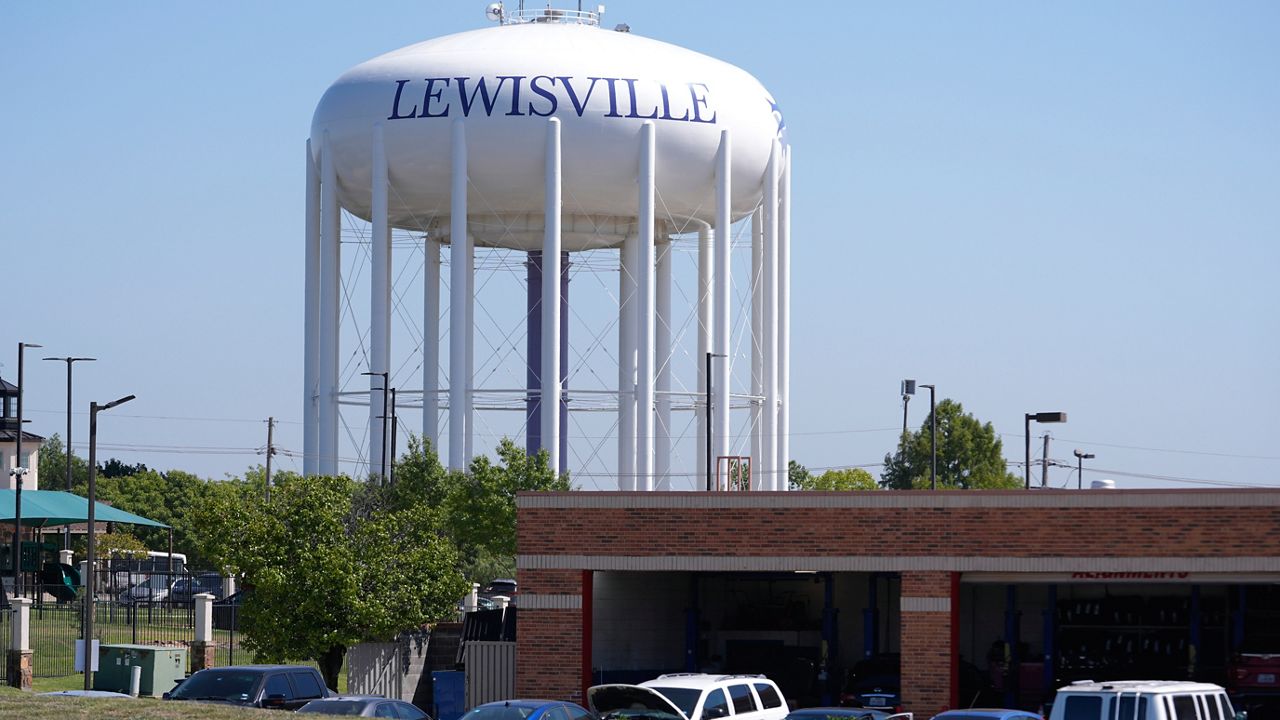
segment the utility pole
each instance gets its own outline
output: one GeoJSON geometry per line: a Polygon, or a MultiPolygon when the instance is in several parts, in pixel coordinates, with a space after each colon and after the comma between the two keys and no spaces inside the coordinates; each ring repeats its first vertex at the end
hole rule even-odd
{"type": "Polygon", "coordinates": [[[275,449],[273,443],[273,437],[274,417],[269,417],[267,422],[268,426],[266,453],[265,480],[265,500],[269,503],[271,492],[271,469],[272,457],[275,453],[275,449]]]}
{"type": "Polygon", "coordinates": [[[1042,474],[1042,480],[1041,484],[1043,488],[1047,487],[1047,475],[1049,464],[1049,447],[1050,435],[1046,430],[1043,440],[1042,474]]]}

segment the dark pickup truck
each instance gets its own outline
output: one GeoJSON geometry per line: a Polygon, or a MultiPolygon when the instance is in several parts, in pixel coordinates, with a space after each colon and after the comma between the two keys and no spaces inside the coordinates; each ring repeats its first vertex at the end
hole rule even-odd
{"type": "Polygon", "coordinates": [[[314,667],[287,665],[244,665],[203,669],[189,676],[164,696],[164,700],[183,701],[216,702],[250,707],[295,710],[312,700],[331,696],[333,692],[326,688],[318,671],[314,667]]]}

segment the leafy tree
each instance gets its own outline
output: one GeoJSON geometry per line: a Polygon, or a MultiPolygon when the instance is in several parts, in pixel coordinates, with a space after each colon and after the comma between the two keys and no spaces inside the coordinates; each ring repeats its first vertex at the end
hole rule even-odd
{"type": "Polygon", "coordinates": [[[389,639],[399,632],[446,616],[466,590],[453,545],[438,532],[440,521],[437,511],[423,502],[388,508],[382,498],[361,489],[366,486],[343,477],[285,475],[273,486],[269,502],[246,483],[237,483],[211,495],[192,515],[202,531],[202,548],[220,565],[245,575],[246,593],[240,617],[246,645],[259,661],[282,662],[291,659],[316,660],[328,685],[335,688],[346,649],[356,642],[389,639]]]}
{"type": "Polygon", "coordinates": [[[485,456],[475,457],[467,474],[453,477],[444,503],[446,529],[467,562],[474,563],[484,553],[494,556],[514,556],[516,548],[515,495],[522,491],[566,491],[571,489],[567,477],[559,477],[549,466],[549,455],[545,450],[534,456],[528,456],[524,450],[505,437],[497,449],[499,465],[495,465],[485,456]]]}
{"type": "MultiPolygon", "coordinates": [[[[62,438],[55,433],[44,441],[39,450],[39,465],[42,489],[51,490],[65,490],[66,456],[67,451],[62,438]]],[[[72,491],[83,496],[87,494],[88,465],[87,461],[72,453],[72,491]]]]}
{"type": "Polygon", "coordinates": [[[829,491],[876,490],[878,486],[876,479],[866,470],[859,468],[848,468],[846,469],[830,469],[818,476],[807,475],[800,485],[792,487],[797,490],[829,491]]]}
{"type": "Polygon", "coordinates": [[[101,477],[108,478],[112,478],[125,477],[137,475],[147,471],[147,467],[144,463],[132,464],[127,464],[115,458],[111,458],[98,466],[98,472],[101,477]]]}
{"type": "MultiPolygon", "coordinates": [[[[1006,489],[1022,487],[1022,481],[1008,471],[1002,452],[1002,444],[990,423],[982,423],[973,416],[965,413],[961,404],[945,398],[936,407],[938,436],[937,449],[938,467],[937,486],[941,489],[1006,489]]],[[[930,484],[931,462],[931,422],[928,416],[919,431],[906,435],[895,453],[886,455],[880,485],[893,489],[929,488],[930,484]]]]}
{"type": "Polygon", "coordinates": [[[812,478],[811,474],[807,468],[803,465],[794,460],[788,460],[788,480],[791,489],[802,489],[812,478]]]}

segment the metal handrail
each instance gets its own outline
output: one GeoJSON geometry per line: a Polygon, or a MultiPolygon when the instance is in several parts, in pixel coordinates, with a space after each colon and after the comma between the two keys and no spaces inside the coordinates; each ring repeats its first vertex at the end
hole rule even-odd
{"type": "Polygon", "coordinates": [[[514,24],[543,23],[574,24],[600,26],[600,13],[593,11],[560,9],[556,8],[541,8],[543,9],[505,10],[502,19],[502,25],[514,24]]]}

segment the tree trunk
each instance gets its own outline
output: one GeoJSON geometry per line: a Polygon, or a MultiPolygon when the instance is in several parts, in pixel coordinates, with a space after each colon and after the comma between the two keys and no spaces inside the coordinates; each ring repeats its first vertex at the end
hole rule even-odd
{"type": "Polygon", "coordinates": [[[338,681],[346,650],[345,646],[339,645],[334,645],[327,650],[318,660],[319,669],[328,688],[336,692],[339,686],[338,681]]]}

